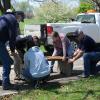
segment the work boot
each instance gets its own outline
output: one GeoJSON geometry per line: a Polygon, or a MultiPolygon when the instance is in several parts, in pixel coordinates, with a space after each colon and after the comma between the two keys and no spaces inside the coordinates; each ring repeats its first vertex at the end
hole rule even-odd
{"type": "Polygon", "coordinates": [[[88,78],[90,76],[88,75],[80,74],[82,75],[78,75],[78,77],[83,78],[88,78]]]}
{"type": "Polygon", "coordinates": [[[14,84],[8,83],[10,84],[2,85],[3,90],[19,90],[18,86],[15,84],[14,84]]]}
{"type": "Polygon", "coordinates": [[[0,80],[0,85],[2,85],[2,80],[0,80]]]}

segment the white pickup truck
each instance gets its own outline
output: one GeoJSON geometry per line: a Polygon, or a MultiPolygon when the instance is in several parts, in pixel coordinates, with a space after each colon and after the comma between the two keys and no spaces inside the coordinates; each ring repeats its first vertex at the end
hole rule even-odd
{"type": "MultiPolygon", "coordinates": [[[[59,34],[62,33],[65,35],[68,35],[68,37],[73,37],[73,35],[71,33],[75,32],[77,29],[81,28],[82,31],[86,34],[93,38],[96,42],[96,43],[100,45],[100,13],[80,13],[82,14],[78,14],[76,17],[75,21],[74,21],[67,23],[48,23],[47,26],[52,27],[53,27],[53,30],[59,32],[59,34]]],[[[48,44],[52,44],[51,39],[51,33],[48,33],[48,44]]]]}
{"type": "MultiPolygon", "coordinates": [[[[44,40],[45,43],[47,48],[48,48],[52,48],[52,39],[51,34],[52,36],[52,31],[56,31],[60,34],[66,35],[72,40],[74,40],[74,35],[71,33],[74,33],[77,29],[81,28],[81,29],[83,32],[91,37],[96,41],[97,45],[99,45],[100,47],[100,13],[80,13],[82,14],[78,14],[75,19],[75,20],[68,23],[49,23],[45,24],[37,25],[38,28],[36,28],[36,24],[34,28],[30,28],[32,29],[31,32],[32,32],[33,29],[33,32],[41,34],[38,36],[43,40],[44,40]],[[36,30],[37,29],[39,30],[36,30]]],[[[51,51],[49,49],[47,50],[51,51]]]]}

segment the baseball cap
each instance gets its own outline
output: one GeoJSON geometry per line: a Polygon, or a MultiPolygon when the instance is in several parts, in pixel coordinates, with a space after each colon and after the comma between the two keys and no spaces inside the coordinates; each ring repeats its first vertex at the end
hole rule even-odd
{"type": "Polygon", "coordinates": [[[14,12],[10,9],[7,9],[6,12],[14,12]]]}
{"type": "Polygon", "coordinates": [[[75,36],[79,36],[81,32],[84,32],[80,29],[77,29],[74,33],[75,36]]]}
{"type": "Polygon", "coordinates": [[[7,9],[5,13],[6,14],[13,14],[14,16],[14,13],[12,9],[7,9]]]}

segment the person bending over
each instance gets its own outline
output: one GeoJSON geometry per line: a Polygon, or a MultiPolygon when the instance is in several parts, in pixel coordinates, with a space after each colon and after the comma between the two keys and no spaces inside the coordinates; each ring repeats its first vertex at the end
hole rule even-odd
{"type": "Polygon", "coordinates": [[[39,47],[35,45],[34,39],[27,41],[27,51],[24,56],[24,63],[23,76],[24,76],[26,80],[32,80],[30,81],[34,80],[32,81],[37,80],[39,80],[37,79],[48,77],[46,76],[50,75],[50,68],[48,62],[45,57],[43,52],[39,49],[39,47]]]}
{"type": "Polygon", "coordinates": [[[96,70],[100,68],[96,68],[96,65],[99,60],[100,62],[100,48],[97,48],[96,43],[92,38],[87,35],[85,35],[81,29],[77,29],[79,30],[76,30],[74,34],[75,34],[77,39],[79,42],[77,50],[74,52],[73,58],[69,59],[68,61],[69,63],[73,63],[74,62],[82,56],[83,56],[84,66],[84,72],[81,76],[81,77],[86,78],[90,76],[91,75],[95,75],[97,71],[96,70]]]}
{"type": "MultiPolygon", "coordinates": [[[[63,56],[63,59],[61,60],[65,61],[67,57],[71,57],[72,56],[74,51],[70,41],[67,37],[67,36],[62,35],[64,34],[59,35],[57,31],[56,33],[55,30],[52,35],[53,43],[54,48],[54,52],[53,52],[52,56],[63,56]]],[[[53,72],[53,68],[54,62],[53,60],[51,63],[52,68],[51,66],[51,72],[53,72]]]]}

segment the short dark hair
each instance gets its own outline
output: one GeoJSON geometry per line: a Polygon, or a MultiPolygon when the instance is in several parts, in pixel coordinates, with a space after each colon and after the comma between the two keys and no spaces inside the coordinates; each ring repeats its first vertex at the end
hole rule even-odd
{"type": "Polygon", "coordinates": [[[77,29],[74,33],[75,36],[79,36],[81,32],[82,34],[83,32],[81,29],[77,29]]]}
{"type": "Polygon", "coordinates": [[[40,46],[40,40],[37,36],[33,36],[33,39],[35,46],[40,46]]]}
{"type": "Polygon", "coordinates": [[[21,16],[21,21],[24,22],[25,15],[23,11],[15,11],[13,12],[15,16],[21,16]]]}
{"type": "Polygon", "coordinates": [[[52,33],[52,37],[58,37],[59,36],[58,32],[54,31],[52,33]]]}
{"type": "Polygon", "coordinates": [[[26,44],[27,48],[27,50],[34,46],[35,46],[35,44],[33,40],[33,39],[29,40],[28,40],[26,44]]]}

